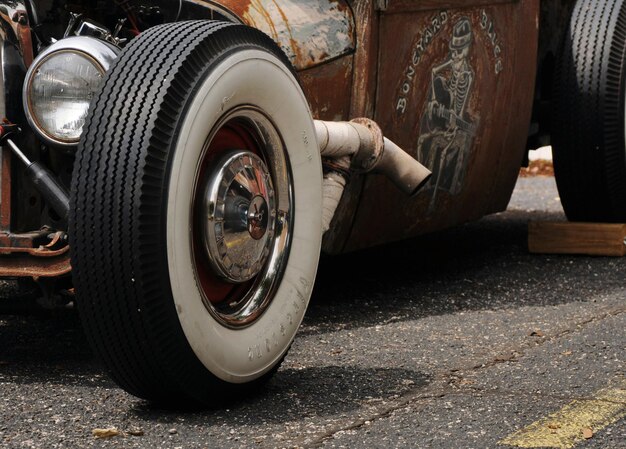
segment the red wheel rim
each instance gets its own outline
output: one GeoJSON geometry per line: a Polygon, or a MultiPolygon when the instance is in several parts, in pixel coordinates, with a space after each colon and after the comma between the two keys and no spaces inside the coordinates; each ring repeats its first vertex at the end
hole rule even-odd
{"type": "MultiPolygon", "coordinates": [[[[228,282],[217,276],[211,268],[202,247],[200,233],[200,226],[196,218],[193,223],[193,252],[197,270],[199,283],[207,300],[213,304],[237,301],[244,297],[254,283],[254,279],[242,284],[235,284],[228,282]]],[[[236,149],[249,151],[261,157],[262,153],[252,132],[245,124],[239,122],[235,119],[226,123],[216,132],[209,145],[200,167],[199,179],[205,179],[212,162],[228,151],[236,149]]],[[[203,187],[199,184],[196,188],[196,193],[203,187]]],[[[195,204],[194,209],[198,209],[199,205],[195,204]]],[[[194,213],[197,218],[200,214],[194,213]]]]}

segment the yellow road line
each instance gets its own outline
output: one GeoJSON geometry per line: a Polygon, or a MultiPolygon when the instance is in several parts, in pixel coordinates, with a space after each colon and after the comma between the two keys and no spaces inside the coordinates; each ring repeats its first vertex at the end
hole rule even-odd
{"type": "Polygon", "coordinates": [[[580,400],[575,400],[547,417],[539,420],[501,440],[498,444],[527,448],[535,448],[542,447],[564,449],[572,448],[578,443],[582,441],[622,418],[626,417],[626,380],[622,380],[619,384],[612,388],[608,388],[597,391],[590,399],[580,400]]]}

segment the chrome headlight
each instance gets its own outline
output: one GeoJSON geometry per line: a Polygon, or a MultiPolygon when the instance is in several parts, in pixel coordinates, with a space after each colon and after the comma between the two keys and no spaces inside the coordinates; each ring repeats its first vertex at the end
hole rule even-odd
{"type": "Polygon", "coordinates": [[[80,139],[91,99],[101,83],[106,72],[119,53],[118,48],[103,41],[90,37],[81,36],[66,38],[58,41],[47,48],[36,58],[26,74],[23,91],[24,110],[30,124],[43,140],[52,145],[68,147],[76,145],[80,139]]]}

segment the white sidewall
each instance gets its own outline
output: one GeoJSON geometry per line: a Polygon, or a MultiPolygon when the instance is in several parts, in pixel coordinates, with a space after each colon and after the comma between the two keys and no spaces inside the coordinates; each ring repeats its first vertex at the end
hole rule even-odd
{"type": "Polygon", "coordinates": [[[221,61],[201,84],[186,114],[173,157],[168,193],[167,224],[167,252],[171,288],[179,319],[188,342],[203,365],[217,377],[230,383],[243,383],[257,378],[271,369],[281,358],[291,343],[304,315],[314,282],[321,246],[322,175],[320,158],[307,101],[291,72],[274,56],[264,51],[251,49],[237,52],[221,61]],[[197,165],[205,142],[213,126],[225,112],[240,105],[251,105],[260,109],[268,116],[282,136],[287,151],[292,173],[294,202],[294,220],[291,249],[284,275],[268,308],[252,325],[241,329],[230,329],[220,324],[205,308],[193,268],[193,255],[191,249],[191,206],[197,165]]]}

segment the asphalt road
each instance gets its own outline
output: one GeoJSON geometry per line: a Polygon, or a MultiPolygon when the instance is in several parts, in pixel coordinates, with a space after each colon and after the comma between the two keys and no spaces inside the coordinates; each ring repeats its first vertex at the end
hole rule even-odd
{"type": "MultiPolygon", "coordinates": [[[[228,408],[198,412],[163,410],[125,394],[110,381],[90,352],[75,314],[70,310],[42,316],[0,316],[0,447],[224,448],[249,447],[509,448],[506,438],[537,421],[544,432],[557,436],[569,426],[582,427],[581,418],[597,419],[591,429],[575,428],[588,438],[576,443],[577,448],[626,448],[626,285],[626,259],[530,255],[526,249],[527,222],[532,219],[564,219],[552,178],[521,179],[508,211],[447,232],[373,250],[323,260],[309,311],[293,348],[279,372],[258,395],[228,408]],[[92,429],[115,427],[125,433],[106,440],[93,438],[92,429]],[[542,424],[542,418],[565,409],[563,418],[554,415],[542,424]],[[607,406],[615,413],[598,417],[607,406]]],[[[0,296],[14,296],[11,286],[3,285],[0,296]]],[[[566,447],[564,438],[556,447],[566,447]]]]}

